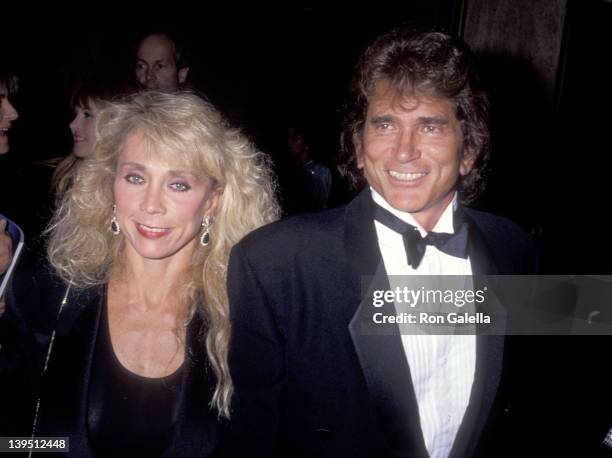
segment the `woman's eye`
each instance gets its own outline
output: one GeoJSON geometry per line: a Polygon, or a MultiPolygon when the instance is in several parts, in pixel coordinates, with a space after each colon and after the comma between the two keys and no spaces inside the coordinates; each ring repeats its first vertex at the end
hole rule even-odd
{"type": "Polygon", "coordinates": [[[181,182],[176,182],[178,183],[173,183],[169,186],[175,191],[180,192],[184,192],[189,190],[192,188],[187,183],[181,182]]]}
{"type": "Polygon", "coordinates": [[[144,179],[140,176],[136,174],[129,174],[125,176],[125,180],[130,183],[133,184],[140,184],[144,182],[144,179]]]}

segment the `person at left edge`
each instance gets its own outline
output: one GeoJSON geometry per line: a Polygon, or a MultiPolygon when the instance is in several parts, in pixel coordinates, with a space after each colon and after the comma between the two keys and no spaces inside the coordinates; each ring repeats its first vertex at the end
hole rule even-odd
{"type": "Polygon", "coordinates": [[[245,233],[277,217],[267,160],[237,131],[228,127],[215,109],[195,95],[146,92],[113,104],[100,114],[99,137],[91,157],[84,161],[52,220],[48,254],[52,272],[18,281],[8,300],[0,358],[1,436],[70,437],[70,456],[211,456],[218,442],[219,418],[228,418],[232,386],[227,361],[229,326],[225,277],[229,250],[245,233]],[[56,326],[54,319],[63,303],[56,326]]]}
{"type": "MultiPolygon", "coordinates": [[[[16,76],[6,70],[0,69],[0,155],[6,155],[9,151],[9,134],[12,124],[19,116],[10,99],[17,92],[18,86],[18,80],[16,76]]],[[[12,244],[10,236],[6,232],[7,222],[0,212],[0,276],[5,273],[12,259],[12,244]]],[[[5,307],[4,298],[0,298],[0,317],[3,315],[5,307]]],[[[9,197],[0,195],[0,203],[9,197]]]]}

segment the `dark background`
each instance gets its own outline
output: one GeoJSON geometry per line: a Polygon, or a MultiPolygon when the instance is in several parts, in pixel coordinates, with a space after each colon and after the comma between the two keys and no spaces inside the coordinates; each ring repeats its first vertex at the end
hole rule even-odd
{"type": "MultiPolygon", "coordinates": [[[[466,24],[465,12],[471,0],[414,0],[392,4],[380,3],[362,7],[329,7],[311,4],[270,8],[246,8],[236,5],[212,8],[205,4],[195,9],[170,4],[154,11],[152,3],[134,11],[100,4],[67,13],[48,7],[2,12],[2,59],[8,61],[22,79],[18,106],[20,117],[12,135],[14,146],[10,154],[30,162],[67,154],[72,146],[68,124],[72,116],[69,101],[74,82],[83,70],[103,70],[124,78],[131,76],[133,44],[144,31],[164,29],[184,36],[192,47],[191,83],[248,132],[262,150],[274,157],[285,151],[286,124],[297,118],[312,127],[315,156],[331,166],[337,152],[342,98],[358,55],[375,36],[393,27],[406,24],[436,27],[464,35],[466,24]]],[[[482,74],[493,95],[493,150],[489,188],[474,206],[511,217],[540,239],[550,267],[558,273],[602,273],[612,269],[612,250],[607,238],[611,156],[609,134],[612,129],[612,66],[612,2],[568,0],[565,5],[561,43],[551,92],[534,68],[532,58],[490,49],[479,53],[482,74]]],[[[528,17],[531,2],[521,1],[521,14],[528,17]]],[[[534,42],[542,42],[542,30],[534,29],[534,42]]],[[[497,32],[502,39],[507,32],[508,21],[497,32]]],[[[29,192],[27,182],[16,194],[29,192]]]]}
{"type": "Polygon", "coordinates": [[[67,125],[71,116],[69,101],[73,83],[83,69],[108,72],[127,78],[131,77],[133,66],[132,56],[134,44],[142,33],[153,30],[167,30],[184,38],[191,48],[192,62],[189,80],[193,87],[203,91],[218,106],[250,131],[262,148],[273,146],[280,135],[283,146],[287,120],[297,116],[314,125],[318,142],[325,144],[328,157],[336,150],[340,102],[359,53],[379,33],[402,24],[432,24],[451,30],[454,13],[454,1],[426,1],[422,0],[375,11],[355,11],[305,5],[270,9],[235,7],[173,11],[137,11],[90,14],[60,15],[49,21],[39,13],[31,19],[22,12],[5,24],[11,30],[7,55],[22,79],[19,133],[29,132],[18,138],[28,144],[27,155],[43,157],[65,154],[71,147],[71,138],[67,125]]]}

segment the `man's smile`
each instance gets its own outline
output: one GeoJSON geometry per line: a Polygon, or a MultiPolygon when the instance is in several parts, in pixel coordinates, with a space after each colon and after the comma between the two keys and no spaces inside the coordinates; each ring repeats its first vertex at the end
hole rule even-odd
{"type": "Polygon", "coordinates": [[[392,177],[398,180],[403,181],[412,182],[410,181],[415,181],[426,176],[428,173],[424,172],[420,172],[416,173],[412,172],[400,172],[393,170],[388,170],[388,174],[392,177]]]}

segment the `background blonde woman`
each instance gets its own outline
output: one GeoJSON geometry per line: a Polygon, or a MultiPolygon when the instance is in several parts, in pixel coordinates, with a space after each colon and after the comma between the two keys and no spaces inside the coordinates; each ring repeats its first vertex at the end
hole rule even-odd
{"type": "MultiPolygon", "coordinates": [[[[49,278],[38,276],[17,286],[7,306],[15,324],[39,337],[25,343],[13,329],[7,348],[3,348],[5,367],[13,367],[8,379],[23,386],[1,391],[21,394],[6,403],[18,417],[28,406],[28,394],[41,392],[34,417],[34,436],[70,436],[70,452],[76,456],[131,454],[135,456],[209,456],[217,444],[219,416],[228,418],[232,386],[226,359],[230,334],[225,272],[230,248],[248,232],[278,217],[267,160],[237,131],[228,127],[214,108],[194,95],[145,92],[113,105],[100,114],[99,137],[92,155],[81,164],[53,219],[48,252],[53,271],[49,278]],[[23,350],[27,345],[30,369],[20,366],[11,351],[23,350]],[[30,374],[43,366],[47,367],[42,383],[30,374]],[[56,327],[51,325],[60,303],[64,303],[56,327]],[[51,326],[55,333],[41,344],[41,336],[50,334],[51,326]]],[[[29,431],[9,431],[16,435],[29,435],[29,431]]]]}

